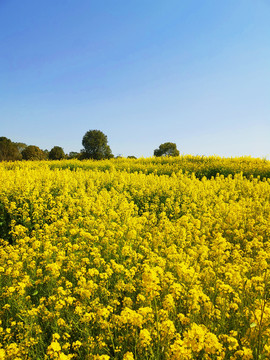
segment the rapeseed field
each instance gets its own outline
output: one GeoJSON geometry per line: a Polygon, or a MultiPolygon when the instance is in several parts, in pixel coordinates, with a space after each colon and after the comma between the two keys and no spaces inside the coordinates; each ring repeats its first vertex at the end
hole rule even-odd
{"type": "Polygon", "coordinates": [[[0,162],[0,360],[44,359],[65,360],[184,360],[195,359],[266,360],[270,357],[270,161],[248,158],[223,159],[216,157],[197,157],[188,156],[179,158],[119,159],[96,161],[0,162]]]}

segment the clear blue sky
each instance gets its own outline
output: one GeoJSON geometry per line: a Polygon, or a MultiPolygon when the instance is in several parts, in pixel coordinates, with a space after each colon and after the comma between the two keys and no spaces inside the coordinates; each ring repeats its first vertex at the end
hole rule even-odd
{"type": "Polygon", "coordinates": [[[175,142],[181,154],[233,156],[246,155],[270,158],[270,0],[120,0],[0,0],[0,136],[5,136],[16,142],[23,142],[49,150],[56,145],[63,147],[65,152],[80,151],[82,138],[87,130],[96,129],[103,131],[108,137],[108,142],[114,154],[145,156],[152,156],[154,149],[164,142],[175,142]]]}

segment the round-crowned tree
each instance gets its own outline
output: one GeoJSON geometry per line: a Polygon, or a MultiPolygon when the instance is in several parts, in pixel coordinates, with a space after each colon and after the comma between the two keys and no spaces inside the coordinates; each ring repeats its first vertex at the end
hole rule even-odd
{"type": "Polygon", "coordinates": [[[160,145],[159,148],[154,150],[154,156],[160,157],[161,156],[179,156],[179,151],[177,148],[175,143],[167,142],[160,145]]]}
{"type": "Polygon", "coordinates": [[[50,151],[48,155],[49,159],[52,160],[58,160],[63,159],[65,158],[65,154],[63,148],[58,146],[54,146],[50,151]]]}
{"type": "Polygon", "coordinates": [[[84,158],[89,158],[98,160],[105,159],[109,159],[113,157],[110,147],[109,148],[107,137],[102,131],[98,130],[89,130],[84,136],[82,140],[82,144],[84,148],[82,152],[84,158]]]}
{"type": "Polygon", "coordinates": [[[23,150],[21,154],[22,154],[22,158],[25,160],[43,160],[47,157],[46,156],[42,150],[37,146],[31,145],[29,145],[23,150]]]}

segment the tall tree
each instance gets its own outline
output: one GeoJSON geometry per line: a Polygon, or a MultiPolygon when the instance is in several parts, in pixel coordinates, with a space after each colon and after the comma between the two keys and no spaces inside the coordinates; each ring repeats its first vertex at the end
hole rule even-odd
{"type": "Polygon", "coordinates": [[[46,157],[43,151],[38,147],[33,145],[28,145],[22,152],[22,156],[24,160],[44,160],[46,157]]]}
{"type": "Polygon", "coordinates": [[[63,159],[65,158],[65,154],[63,148],[58,146],[55,146],[50,150],[49,155],[49,159],[52,160],[58,160],[63,159]]]}
{"type": "Polygon", "coordinates": [[[107,137],[102,131],[98,130],[89,130],[84,136],[82,140],[82,145],[84,146],[83,153],[83,157],[85,158],[89,158],[99,160],[104,159],[108,159],[113,157],[110,147],[109,148],[107,137]]]}
{"type": "Polygon", "coordinates": [[[175,143],[167,142],[160,145],[159,148],[154,150],[154,156],[160,157],[161,156],[179,156],[179,151],[177,148],[175,143]]]}
{"type": "Polygon", "coordinates": [[[0,161],[10,161],[21,160],[22,157],[16,145],[9,139],[5,137],[0,137],[0,161]]]}

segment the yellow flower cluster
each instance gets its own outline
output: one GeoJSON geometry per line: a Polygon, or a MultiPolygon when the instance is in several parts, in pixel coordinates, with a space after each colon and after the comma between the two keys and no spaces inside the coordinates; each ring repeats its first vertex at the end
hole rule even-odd
{"type": "Polygon", "coordinates": [[[187,156],[174,159],[118,159],[102,161],[59,161],[0,163],[0,360],[56,359],[61,360],[119,360],[258,359],[265,360],[270,358],[270,182],[264,178],[270,162],[250,158],[236,159],[204,158],[187,156]],[[261,178],[244,176],[240,173],[233,176],[205,176],[219,165],[221,169],[245,170],[256,175],[261,170],[261,178]],[[190,170],[201,173],[198,179],[194,174],[187,174],[190,170]]]}
{"type": "Polygon", "coordinates": [[[203,156],[182,155],[178,157],[158,157],[134,159],[118,158],[109,160],[95,161],[81,161],[77,160],[48,162],[51,169],[71,169],[71,170],[79,168],[86,170],[93,170],[110,171],[115,170],[124,171],[132,173],[137,172],[141,172],[145,174],[171,175],[180,171],[191,174],[194,173],[198,179],[204,177],[210,178],[218,174],[226,176],[236,174],[242,172],[244,176],[257,178],[259,176],[261,179],[270,177],[270,161],[265,159],[248,157],[225,158],[216,156],[207,157],[203,156]]]}

